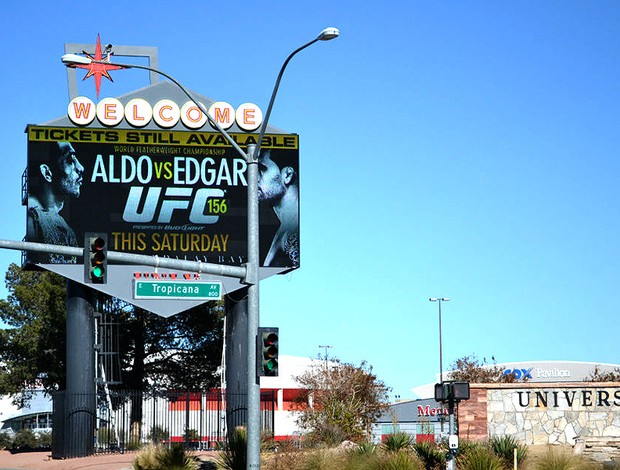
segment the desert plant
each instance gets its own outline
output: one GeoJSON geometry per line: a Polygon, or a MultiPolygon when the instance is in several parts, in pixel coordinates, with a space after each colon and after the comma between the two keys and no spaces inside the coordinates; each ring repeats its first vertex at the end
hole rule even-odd
{"type": "Polygon", "coordinates": [[[377,445],[367,442],[362,442],[360,443],[359,443],[357,448],[352,452],[354,452],[361,455],[367,455],[365,456],[371,455],[376,453],[377,449],[377,445]]]}
{"type": "Polygon", "coordinates": [[[133,464],[133,470],[198,470],[200,467],[199,463],[189,455],[183,446],[179,444],[175,444],[170,447],[166,447],[151,445],[145,447],[136,457],[133,464]]]}
{"type": "Polygon", "coordinates": [[[508,435],[492,437],[489,441],[489,445],[493,452],[503,461],[505,466],[508,467],[512,466],[514,461],[514,454],[515,448],[517,453],[517,460],[518,464],[522,464],[526,457],[527,453],[527,449],[525,445],[519,443],[514,436],[508,435]]]}
{"type": "Polygon", "coordinates": [[[445,467],[445,457],[446,451],[434,442],[425,441],[412,444],[413,449],[423,463],[426,470],[437,470],[445,467]]]}
{"type": "Polygon", "coordinates": [[[503,470],[503,461],[498,457],[488,448],[483,446],[468,448],[468,452],[462,455],[457,459],[458,463],[457,467],[461,470],[503,470]]]}
{"type": "Polygon", "coordinates": [[[345,466],[346,456],[337,453],[322,449],[319,449],[307,454],[299,466],[299,470],[342,470],[345,466]]]}
{"type": "Polygon", "coordinates": [[[157,455],[157,459],[159,466],[157,470],[199,470],[199,463],[188,454],[183,445],[179,444],[175,444],[168,448],[161,448],[161,452],[157,455]]]}
{"type": "Polygon", "coordinates": [[[465,455],[471,451],[471,450],[479,448],[483,446],[484,445],[479,442],[472,441],[464,439],[459,441],[458,454],[461,455],[465,455]]]}
{"type": "Polygon", "coordinates": [[[247,452],[246,448],[247,444],[247,430],[243,427],[236,427],[233,431],[225,443],[221,446],[219,458],[217,460],[218,467],[228,470],[246,470],[247,452]]]}
{"type": "Polygon", "coordinates": [[[408,449],[412,446],[413,441],[411,435],[403,432],[398,432],[387,435],[383,444],[384,449],[390,452],[395,452],[408,449]]]}
{"type": "Polygon", "coordinates": [[[569,452],[561,450],[557,450],[552,448],[548,448],[547,452],[542,456],[538,460],[534,466],[534,470],[591,470],[598,467],[593,462],[589,462],[584,459],[569,452]]]}
{"type": "Polygon", "coordinates": [[[141,450],[137,455],[133,463],[133,470],[153,470],[157,469],[158,465],[157,456],[160,451],[160,448],[154,445],[148,445],[141,450]]]}
{"type": "Polygon", "coordinates": [[[401,450],[397,452],[387,452],[379,468],[382,470],[423,470],[424,466],[414,453],[401,450]]]}

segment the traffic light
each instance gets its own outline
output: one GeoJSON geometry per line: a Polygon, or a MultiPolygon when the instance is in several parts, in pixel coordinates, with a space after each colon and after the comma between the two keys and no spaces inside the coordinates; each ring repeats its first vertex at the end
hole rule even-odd
{"type": "Polygon", "coordinates": [[[259,376],[269,376],[273,377],[278,376],[279,331],[278,328],[258,328],[257,349],[257,371],[259,376]]]}
{"type": "Polygon", "coordinates": [[[86,233],[84,245],[84,283],[105,284],[107,281],[107,234],[103,233],[86,233]]]}

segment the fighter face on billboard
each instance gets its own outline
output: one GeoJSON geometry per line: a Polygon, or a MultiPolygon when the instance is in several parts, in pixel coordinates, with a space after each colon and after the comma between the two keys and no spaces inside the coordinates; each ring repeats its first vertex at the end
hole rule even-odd
{"type": "Polygon", "coordinates": [[[263,263],[264,266],[282,265],[295,267],[299,267],[299,199],[298,176],[296,171],[287,160],[272,158],[271,151],[266,151],[259,156],[259,168],[258,195],[259,201],[268,201],[281,223],[275,234],[271,245],[263,263]]]}
{"type": "MultiPolygon", "coordinates": [[[[41,157],[31,160],[28,170],[28,207],[26,240],[48,244],[71,246],[78,246],[76,235],[61,213],[66,201],[71,198],[79,198],[83,181],[84,167],[80,162],[72,145],[68,142],[48,142],[40,147],[41,157]]],[[[48,258],[46,262],[57,263],[75,263],[76,259],[72,257],[68,258],[61,255],[43,255],[48,258]]]]}

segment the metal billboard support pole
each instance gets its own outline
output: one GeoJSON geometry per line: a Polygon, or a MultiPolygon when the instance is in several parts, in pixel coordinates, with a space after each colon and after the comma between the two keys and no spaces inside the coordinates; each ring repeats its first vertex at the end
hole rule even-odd
{"type": "Polygon", "coordinates": [[[64,410],[65,432],[61,438],[64,443],[63,449],[66,458],[88,456],[94,454],[94,443],[92,431],[95,425],[96,407],[94,336],[93,298],[91,289],[68,278],[67,282],[66,353],[66,389],[64,410]]]}

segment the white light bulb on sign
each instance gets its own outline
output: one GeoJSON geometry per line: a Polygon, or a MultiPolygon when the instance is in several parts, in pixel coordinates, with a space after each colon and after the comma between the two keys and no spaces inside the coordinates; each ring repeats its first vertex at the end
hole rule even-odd
{"type": "Polygon", "coordinates": [[[96,106],[93,101],[86,97],[80,96],[71,100],[68,106],[68,117],[75,125],[84,126],[89,124],[96,118],[96,106]]]}
{"type": "Polygon", "coordinates": [[[262,112],[256,104],[252,103],[243,103],[236,109],[236,121],[238,126],[245,131],[254,131],[259,128],[262,123],[263,115],[262,117],[262,112]]]}
{"type": "Polygon", "coordinates": [[[236,114],[233,106],[226,102],[220,101],[212,104],[209,108],[208,112],[212,119],[219,124],[222,128],[226,130],[232,127],[235,121],[236,114]]]}
{"type": "Polygon", "coordinates": [[[144,127],[151,121],[153,114],[153,110],[150,104],[145,100],[141,98],[135,98],[126,103],[125,108],[125,118],[129,124],[135,127],[144,127]]]}
{"type": "Polygon", "coordinates": [[[153,118],[157,125],[163,128],[172,128],[180,121],[181,111],[177,103],[169,99],[162,99],[153,106],[153,118]]]}
{"type": "Polygon", "coordinates": [[[97,105],[97,118],[104,126],[115,126],[121,122],[124,116],[124,106],[118,99],[112,98],[103,98],[97,105]]]}
{"type": "Polygon", "coordinates": [[[204,126],[208,119],[206,115],[202,112],[201,108],[191,101],[188,101],[182,106],[181,111],[181,120],[185,126],[191,129],[198,129],[204,126]]]}

